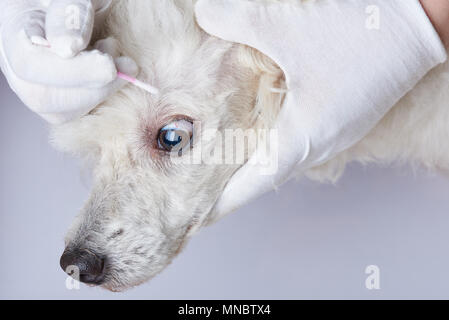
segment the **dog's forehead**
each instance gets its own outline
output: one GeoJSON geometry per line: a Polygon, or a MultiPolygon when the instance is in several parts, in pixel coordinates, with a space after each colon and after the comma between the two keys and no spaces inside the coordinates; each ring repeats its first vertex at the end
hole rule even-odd
{"type": "Polygon", "coordinates": [[[194,20],[194,1],[130,1],[118,3],[110,19],[118,23],[108,23],[109,32],[112,36],[118,39],[121,45],[122,55],[131,57],[135,60],[140,70],[139,79],[152,85],[161,91],[161,96],[148,98],[148,102],[140,104],[155,112],[163,110],[187,108],[200,108],[200,106],[194,107],[214,95],[220,94],[223,90],[224,61],[233,44],[211,36],[201,30],[194,20]],[[128,17],[125,24],[121,23],[124,16],[128,17]]]}
{"type": "Polygon", "coordinates": [[[159,54],[154,56],[151,61],[141,62],[139,66],[141,69],[141,76],[145,81],[161,90],[164,95],[163,98],[168,98],[172,97],[177,100],[177,96],[187,95],[191,96],[205,94],[211,91],[219,89],[226,70],[225,63],[226,54],[231,48],[230,44],[220,41],[206,41],[194,49],[189,48],[185,53],[183,46],[175,46],[169,50],[163,50],[159,54]]]}
{"type": "Polygon", "coordinates": [[[162,119],[172,116],[184,115],[197,120],[204,120],[219,117],[226,111],[226,99],[229,94],[236,90],[237,83],[232,83],[231,79],[227,78],[223,71],[223,56],[207,60],[195,57],[191,59],[187,59],[182,63],[178,62],[170,63],[166,60],[164,64],[159,63],[156,67],[145,67],[140,77],[150,84],[154,86],[159,90],[159,94],[149,94],[138,88],[131,88],[130,98],[133,102],[141,111],[144,119],[162,119]]]}

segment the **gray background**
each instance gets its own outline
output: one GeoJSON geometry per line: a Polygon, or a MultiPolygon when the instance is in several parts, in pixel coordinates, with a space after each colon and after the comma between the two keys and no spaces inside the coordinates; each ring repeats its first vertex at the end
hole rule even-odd
{"type": "Polygon", "coordinates": [[[385,168],[350,166],[345,175],[336,186],[320,185],[306,181],[285,185],[278,194],[271,193],[203,231],[191,241],[186,250],[160,275],[150,282],[124,293],[113,293],[82,285],[80,290],[70,291],[65,288],[65,276],[59,266],[59,259],[63,249],[63,237],[73,218],[87,196],[88,189],[76,161],[54,151],[47,142],[48,129],[42,120],[26,109],[9,88],[4,79],[0,80],[0,298],[65,299],[206,299],[233,298],[266,299],[353,298],[365,299],[394,298],[449,298],[449,202],[448,198],[449,178],[422,172],[414,173],[408,168],[385,168]],[[372,264],[379,265],[381,272],[381,290],[370,290],[365,289],[365,267],[372,264]]]}

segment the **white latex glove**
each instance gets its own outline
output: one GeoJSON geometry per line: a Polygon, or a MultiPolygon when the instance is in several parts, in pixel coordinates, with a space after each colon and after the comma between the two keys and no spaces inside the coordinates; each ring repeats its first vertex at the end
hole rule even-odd
{"type": "MultiPolygon", "coordinates": [[[[218,218],[286,181],[294,170],[303,170],[324,163],[362,139],[401,98],[431,69],[446,60],[446,52],[437,33],[417,0],[329,0],[272,2],[268,4],[255,1],[237,0],[199,0],[196,7],[197,21],[205,31],[224,40],[245,44],[257,49],[275,61],[284,71],[289,91],[277,121],[278,136],[279,168],[275,175],[261,175],[262,169],[257,165],[247,164],[233,176],[215,207],[214,214],[218,218]]],[[[256,152],[250,163],[265,163],[259,158],[262,153],[256,152]]]]}
{"type": "Polygon", "coordinates": [[[113,39],[102,40],[96,43],[93,51],[84,51],[90,42],[95,22],[101,23],[112,1],[110,0],[0,0],[1,11],[0,16],[0,66],[13,90],[29,108],[51,123],[62,123],[86,114],[124,85],[125,81],[117,79],[117,70],[135,77],[139,70],[134,61],[127,57],[118,57],[118,43],[113,39]],[[50,47],[41,46],[34,43],[50,45],[50,47]]]}

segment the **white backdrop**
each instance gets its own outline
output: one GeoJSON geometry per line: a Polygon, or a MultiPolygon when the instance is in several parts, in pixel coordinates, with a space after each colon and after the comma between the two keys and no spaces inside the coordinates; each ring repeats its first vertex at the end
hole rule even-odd
{"type": "Polygon", "coordinates": [[[68,291],[65,286],[66,277],[58,265],[63,248],[63,237],[73,218],[87,197],[88,192],[76,161],[63,156],[52,149],[47,142],[47,125],[24,107],[8,87],[4,78],[0,79],[0,298],[113,299],[241,299],[357,298],[361,299],[396,298],[449,298],[449,178],[421,172],[414,174],[409,168],[363,168],[355,164],[349,168],[343,178],[336,186],[320,185],[306,181],[285,185],[278,194],[271,193],[200,233],[187,248],[164,272],[149,283],[124,293],[113,293],[82,285],[80,290],[68,291]],[[380,269],[380,290],[368,290],[365,286],[365,267],[376,264],[380,269]]]}

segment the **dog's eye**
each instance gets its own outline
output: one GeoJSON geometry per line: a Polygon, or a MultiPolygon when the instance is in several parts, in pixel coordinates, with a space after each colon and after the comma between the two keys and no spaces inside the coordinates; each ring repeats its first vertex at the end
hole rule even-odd
{"type": "Polygon", "coordinates": [[[184,150],[189,147],[192,139],[193,133],[193,123],[186,120],[178,120],[167,125],[160,130],[158,137],[158,145],[160,149],[169,152],[175,152],[180,153],[184,150]]]}

